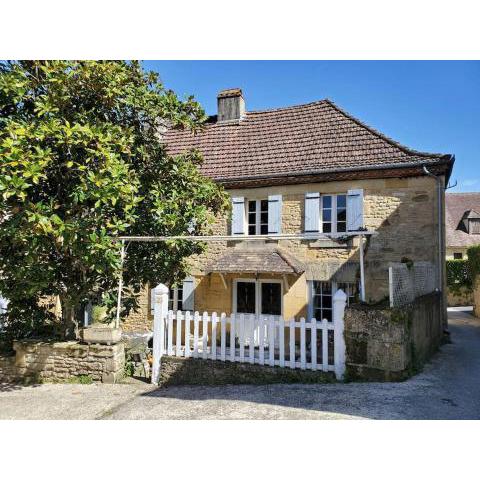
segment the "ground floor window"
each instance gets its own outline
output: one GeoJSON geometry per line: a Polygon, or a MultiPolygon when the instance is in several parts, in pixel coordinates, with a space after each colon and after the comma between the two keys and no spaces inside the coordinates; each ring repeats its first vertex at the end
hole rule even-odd
{"type": "Polygon", "coordinates": [[[338,289],[342,289],[347,295],[347,305],[354,302],[358,289],[357,284],[352,282],[338,282],[316,281],[311,281],[310,284],[309,307],[309,317],[319,320],[325,319],[329,321],[333,321],[333,296],[338,289]]]}
{"type": "Polygon", "coordinates": [[[459,259],[463,259],[463,253],[459,252],[454,252],[453,254],[453,258],[458,260],[459,259]]]}
{"type": "Polygon", "coordinates": [[[180,286],[169,288],[169,295],[168,310],[179,311],[183,311],[183,287],[181,284],[180,286]]]}

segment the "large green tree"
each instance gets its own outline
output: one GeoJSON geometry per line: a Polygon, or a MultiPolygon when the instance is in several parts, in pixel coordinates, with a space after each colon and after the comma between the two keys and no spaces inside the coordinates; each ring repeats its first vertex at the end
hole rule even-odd
{"type": "MultiPolygon", "coordinates": [[[[115,240],[118,235],[175,235],[205,232],[215,216],[227,209],[226,196],[222,189],[198,172],[202,157],[195,151],[169,157],[162,142],[162,131],[168,128],[200,129],[206,117],[203,110],[193,98],[181,100],[171,91],[166,90],[155,73],[145,72],[139,62],[107,61],[21,61],[0,63],[0,290],[10,301],[10,316],[21,322],[32,322],[35,315],[44,315],[40,299],[57,295],[61,300],[64,334],[72,337],[76,326],[75,311],[94,294],[112,298],[120,268],[120,243],[115,240]]],[[[124,268],[124,311],[136,307],[136,299],[144,283],[172,282],[185,276],[187,257],[205,247],[189,242],[173,242],[130,244],[124,268]]]]}

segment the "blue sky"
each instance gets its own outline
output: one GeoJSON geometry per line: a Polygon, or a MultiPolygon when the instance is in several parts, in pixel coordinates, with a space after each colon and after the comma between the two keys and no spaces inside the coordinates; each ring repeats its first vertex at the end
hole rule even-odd
{"type": "Polygon", "coordinates": [[[143,63],[146,69],[158,71],[166,87],[172,89],[182,96],[192,93],[210,115],[216,113],[216,94],[221,89],[235,87],[242,88],[248,110],[259,110],[311,102],[327,97],[361,120],[407,146],[424,151],[456,154],[456,161],[450,183],[458,182],[458,186],[448,191],[480,191],[480,61],[190,61],[147,61],[143,63]]]}

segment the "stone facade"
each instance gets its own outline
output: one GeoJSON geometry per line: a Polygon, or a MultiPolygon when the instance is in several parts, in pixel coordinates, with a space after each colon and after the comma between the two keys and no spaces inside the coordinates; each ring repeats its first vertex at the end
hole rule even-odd
{"type": "Polygon", "coordinates": [[[106,383],[114,383],[123,377],[125,358],[124,347],[122,343],[110,346],[97,344],[87,345],[72,341],[68,342],[44,342],[32,340],[14,341],[15,356],[0,358],[0,380],[5,382],[18,380],[31,381],[65,381],[73,377],[88,376],[94,381],[100,381],[106,383]]]}
{"type": "Polygon", "coordinates": [[[345,310],[345,330],[347,375],[351,378],[356,379],[383,381],[392,381],[404,379],[416,372],[438,347],[441,343],[443,330],[440,312],[441,301],[440,294],[434,293],[416,299],[412,304],[401,309],[393,309],[380,306],[376,307],[361,305],[355,305],[345,310]]]}
{"type": "MultiPolygon", "coordinates": [[[[359,188],[364,190],[364,222],[367,229],[376,231],[377,235],[369,238],[365,251],[365,273],[366,301],[376,302],[388,296],[388,267],[390,262],[400,262],[405,256],[413,261],[429,261],[436,264],[438,260],[438,249],[436,185],[434,179],[423,175],[419,177],[340,181],[235,190],[228,191],[233,197],[242,196],[249,200],[260,199],[276,194],[282,194],[282,233],[304,233],[304,202],[306,192],[344,193],[351,189],[359,188]]],[[[228,249],[241,248],[249,244],[258,246],[258,242],[209,242],[207,252],[191,259],[191,272],[195,279],[195,310],[201,311],[231,313],[233,302],[233,279],[238,278],[254,278],[250,275],[230,274],[224,276],[225,284],[217,272],[205,276],[205,267],[225,253],[228,249]]],[[[321,266],[332,262],[336,265],[350,263],[358,265],[359,259],[358,238],[334,248],[324,242],[282,240],[273,243],[309,266],[321,266]]],[[[283,295],[283,315],[287,318],[307,315],[307,274],[288,276],[288,287],[284,282],[283,295]]],[[[142,298],[141,311],[131,315],[123,324],[124,330],[152,330],[152,319],[149,310],[150,294],[147,288],[142,298]]],[[[226,218],[219,218],[214,226],[213,234],[229,234],[229,223],[226,218]]],[[[281,276],[259,275],[259,278],[275,278],[284,280],[281,276]]]]}

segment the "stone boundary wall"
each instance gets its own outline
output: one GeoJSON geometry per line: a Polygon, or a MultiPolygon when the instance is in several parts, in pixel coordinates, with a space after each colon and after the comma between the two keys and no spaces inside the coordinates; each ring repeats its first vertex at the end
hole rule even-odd
{"type": "Polygon", "coordinates": [[[408,306],[400,308],[394,308],[363,305],[353,305],[345,310],[345,330],[347,377],[358,380],[383,381],[397,381],[405,379],[416,373],[428,359],[438,348],[442,340],[443,333],[441,309],[441,293],[432,293],[416,299],[408,306]]]}
{"type": "Polygon", "coordinates": [[[4,382],[9,383],[17,382],[20,379],[18,375],[17,369],[15,363],[15,354],[10,356],[0,356],[0,383],[4,382]]]}
{"type": "Polygon", "coordinates": [[[335,376],[333,372],[314,371],[255,365],[247,363],[235,363],[200,359],[162,356],[159,382],[159,386],[184,385],[215,385],[238,384],[255,384],[259,385],[277,383],[330,383],[335,382],[335,376]]]}
{"type": "Polygon", "coordinates": [[[457,289],[453,289],[447,286],[447,303],[449,307],[458,306],[469,306],[473,305],[474,301],[473,296],[474,298],[473,289],[466,287],[460,287],[457,289]]]}
{"type": "Polygon", "coordinates": [[[124,343],[109,346],[97,344],[86,345],[75,341],[61,342],[30,340],[14,341],[15,356],[0,358],[0,382],[6,382],[23,381],[27,382],[56,381],[65,381],[73,377],[88,376],[94,381],[100,381],[106,383],[115,383],[123,376],[125,360],[124,343]]]}

